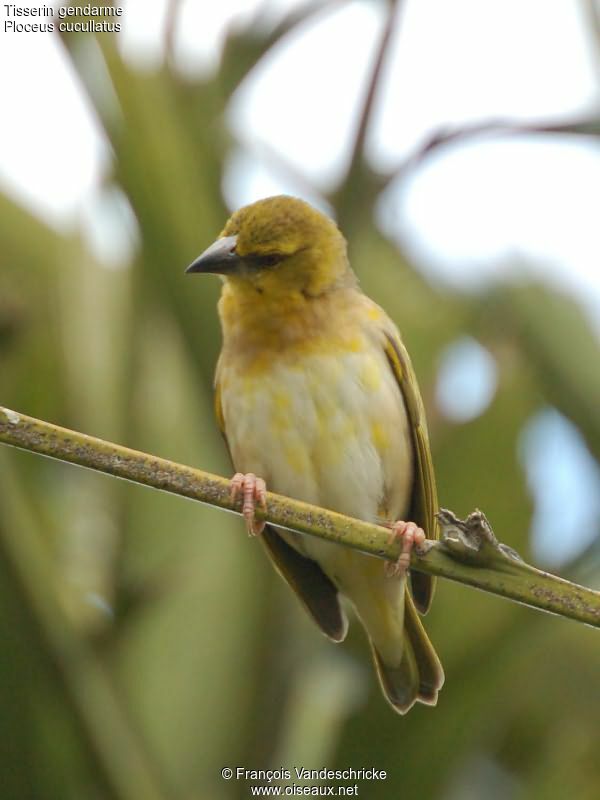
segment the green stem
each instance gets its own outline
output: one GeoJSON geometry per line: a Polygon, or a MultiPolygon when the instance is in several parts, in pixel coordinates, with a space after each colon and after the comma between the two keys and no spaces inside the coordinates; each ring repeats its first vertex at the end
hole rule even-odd
{"type": "MultiPolygon", "coordinates": [[[[0,442],[33,452],[75,464],[231,511],[239,513],[239,503],[232,502],[230,495],[230,480],[50,424],[0,407],[0,442]]],[[[423,554],[412,553],[410,565],[413,569],[457,581],[539,609],[573,619],[600,628],[600,593],[538,570],[529,565],[487,555],[482,556],[478,564],[469,563],[457,550],[442,542],[430,542],[423,554]]],[[[350,518],[337,513],[268,492],[266,512],[257,510],[257,517],[280,527],[318,537],[393,561],[399,557],[400,544],[389,540],[389,531],[377,525],[350,518]]]]}

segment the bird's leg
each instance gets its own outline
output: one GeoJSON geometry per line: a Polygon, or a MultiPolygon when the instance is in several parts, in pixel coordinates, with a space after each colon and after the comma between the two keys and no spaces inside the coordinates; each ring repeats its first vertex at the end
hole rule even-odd
{"type": "Polygon", "coordinates": [[[266,482],[252,473],[236,473],[233,477],[231,483],[231,500],[235,502],[241,494],[242,500],[242,513],[245,521],[248,534],[252,536],[260,535],[264,529],[265,525],[264,521],[255,520],[255,511],[257,502],[263,510],[266,510],[266,482]]]}
{"type": "Polygon", "coordinates": [[[424,530],[411,521],[405,521],[399,520],[391,523],[385,523],[385,527],[390,528],[390,542],[396,539],[401,539],[402,546],[400,555],[395,562],[386,562],[385,567],[385,574],[390,577],[399,576],[404,577],[410,565],[410,559],[411,553],[414,547],[419,548],[424,544],[426,537],[424,530]]]}

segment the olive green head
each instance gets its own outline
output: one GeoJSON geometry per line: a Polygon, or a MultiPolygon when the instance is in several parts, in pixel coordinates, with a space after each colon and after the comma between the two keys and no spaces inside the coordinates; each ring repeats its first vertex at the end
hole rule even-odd
{"type": "Polygon", "coordinates": [[[231,216],[217,240],[194,261],[187,271],[223,274],[228,281],[249,286],[260,292],[276,293],[298,291],[311,295],[317,295],[340,283],[346,282],[352,274],[348,265],[345,240],[336,225],[331,219],[300,199],[282,195],[264,199],[239,209],[231,216]]]}

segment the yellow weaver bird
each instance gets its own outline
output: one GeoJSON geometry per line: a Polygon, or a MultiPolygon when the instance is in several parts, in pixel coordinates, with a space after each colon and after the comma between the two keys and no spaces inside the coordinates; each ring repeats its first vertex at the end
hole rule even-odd
{"type": "Polygon", "coordinates": [[[361,290],[348,262],[346,241],[333,221],[300,199],[279,195],[242,207],[231,216],[217,240],[189,266],[187,272],[222,274],[223,286],[219,309],[224,341],[216,372],[216,413],[237,472],[232,481],[232,495],[243,495],[243,510],[249,532],[259,535],[278,572],[285,578],[322,631],[336,643],[345,639],[348,623],[339,595],[348,598],[366,630],[384,695],[395,710],[405,714],[416,701],[434,705],[444,680],[443,669],[416,611],[427,612],[434,587],[430,575],[407,572],[412,547],[436,536],[436,489],[422,402],[409,357],[394,323],[361,290]],[[272,491],[368,521],[387,525],[403,542],[399,562],[386,570],[380,560],[333,543],[261,525],[254,518],[256,503],[264,504],[267,483],[272,491]]]}

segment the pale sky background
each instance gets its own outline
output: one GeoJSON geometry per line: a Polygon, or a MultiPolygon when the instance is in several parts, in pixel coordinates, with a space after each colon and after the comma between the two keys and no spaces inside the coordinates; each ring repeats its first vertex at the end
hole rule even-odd
{"type": "MultiPolygon", "coordinates": [[[[431,279],[465,289],[499,278],[506,270],[532,271],[577,294],[600,332],[600,145],[597,140],[529,137],[508,140],[490,137],[473,144],[449,147],[424,163],[402,186],[392,186],[380,204],[379,224],[390,235],[408,244],[431,279]]],[[[368,152],[373,164],[388,170],[405,158],[424,138],[443,127],[490,119],[555,121],[586,113],[600,113],[600,44],[590,33],[584,0],[408,0],[390,52],[368,152]]],[[[231,208],[276,192],[301,193],[314,201],[340,177],[348,158],[353,126],[384,15],[384,2],[340,2],[281,43],[248,77],[234,98],[227,118],[240,144],[224,179],[224,194],[231,208]],[[291,166],[290,172],[275,172],[264,153],[272,150],[291,166]],[[316,189],[314,197],[291,179],[294,170],[316,189]]],[[[0,186],[56,227],[80,225],[108,267],[124,262],[134,240],[130,231],[135,224],[123,201],[99,193],[100,179],[110,159],[109,149],[52,34],[4,32],[5,8],[0,5],[0,73],[1,79],[0,186]]],[[[522,440],[522,457],[537,504],[533,533],[539,559],[557,565],[583,546],[575,532],[596,533],[600,520],[600,479],[577,431],[559,415],[549,410],[533,420],[522,440]]],[[[272,20],[299,4],[298,0],[218,0],[183,0],[177,35],[177,64],[185,75],[214,69],[228,25],[246,23],[261,6],[272,20]]],[[[492,399],[496,383],[494,359],[473,340],[452,344],[440,371],[438,401],[448,415],[462,421],[479,414],[492,399]],[[463,403],[451,405],[458,391],[463,403]]],[[[126,0],[120,42],[125,56],[142,69],[159,65],[166,0],[126,0]]]]}

